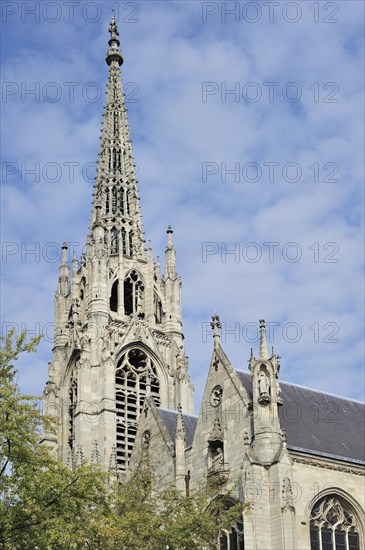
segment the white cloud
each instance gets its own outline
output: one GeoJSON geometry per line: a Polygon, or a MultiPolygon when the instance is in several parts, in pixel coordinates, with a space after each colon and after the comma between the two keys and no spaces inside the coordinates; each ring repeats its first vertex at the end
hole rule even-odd
{"type": "MultiPolygon", "coordinates": [[[[141,204],[147,238],[152,238],[155,254],[163,255],[167,225],[173,221],[179,271],[183,276],[186,341],[193,379],[201,396],[213,343],[202,343],[202,327],[216,308],[229,329],[240,322],[241,336],[238,342],[228,334],[224,346],[235,367],[245,367],[251,345],[242,335],[242,327],[261,318],[281,323],[275,339],[276,350],[283,356],[281,378],[357,398],[362,398],[362,354],[361,210],[363,170],[361,26],[363,3],[340,3],[339,24],[313,23],[313,14],[303,3],[303,18],[292,25],[279,16],[273,24],[265,17],[255,24],[229,19],[223,24],[219,14],[201,23],[202,3],[196,2],[139,2],[138,23],[119,25],[124,57],[123,82],[138,84],[137,103],[128,103],[135,158],[139,168],[141,204]],[[227,243],[227,247],[256,241],[260,246],[269,241],[279,241],[278,256],[272,264],[266,252],[256,264],[229,256],[224,264],[218,254],[202,263],[202,242],[227,243]],[[220,183],[221,164],[265,163],[280,162],[279,175],[271,184],[264,175],[256,184],[227,177],[227,183],[220,183]],[[228,96],[226,102],[221,101],[222,82],[229,90],[238,82],[241,91],[247,82],[255,82],[262,88],[263,98],[255,104],[228,96]],[[298,162],[304,174],[298,183],[286,181],[281,170],[287,162],[298,162]],[[295,240],[304,254],[296,264],[281,258],[284,245],[295,240]],[[296,82],[302,91],[302,100],[294,105],[281,97],[287,82],[296,82]],[[296,344],[283,337],[283,324],[296,321],[304,333],[296,344]],[[216,162],[220,173],[202,183],[203,162],[216,162]],[[202,82],[216,82],[220,91],[202,103],[202,82]],[[337,263],[325,263],[326,243],[338,243],[337,263]],[[325,323],[337,323],[339,343],[323,342],[330,332],[325,323]],[[336,104],[323,101],[332,88],[323,89],[327,82],[337,83],[336,104]],[[326,183],[322,180],[332,172],[326,163],[338,164],[338,183],[326,183]],[[269,103],[266,82],[278,82],[273,103],[269,103]],[[319,243],[320,261],[314,262],[313,243],[319,243]],[[313,164],[318,162],[320,182],[314,182],[313,164]],[[318,344],[311,328],[316,321],[320,327],[318,344]],[[318,82],[319,102],[315,103],[313,85],[318,82]]],[[[4,80],[18,84],[57,83],[62,91],[61,102],[33,101],[16,94],[3,104],[6,137],[3,159],[30,167],[56,161],[63,169],[60,182],[35,181],[30,174],[22,184],[19,174],[3,185],[3,239],[15,243],[39,244],[43,251],[49,242],[85,242],[91,203],[92,184],[82,178],[82,167],[97,160],[98,140],[107,70],[103,57],[107,48],[107,10],[101,3],[103,20],[95,24],[84,21],[76,10],[75,23],[69,24],[66,17],[56,23],[21,21],[14,16],[8,29],[8,53],[3,60],[4,80]],[[94,103],[81,94],[82,87],[91,82],[99,83],[103,91],[101,100],[94,103]],[[68,101],[65,82],[78,82],[74,102],[68,101]],[[64,162],[80,162],[71,184],[64,162]]],[[[3,264],[3,321],[45,325],[53,319],[53,295],[57,280],[57,264],[32,257],[16,253],[3,264]]],[[[24,390],[40,393],[46,377],[46,359],[51,357],[51,343],[43,342],[40,353],[20,362],[24,390]]]]}

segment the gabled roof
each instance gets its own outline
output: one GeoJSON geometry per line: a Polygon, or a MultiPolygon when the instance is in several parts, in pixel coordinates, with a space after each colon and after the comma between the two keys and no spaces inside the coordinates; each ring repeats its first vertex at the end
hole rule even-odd
{"type": "MultiPolygon", "coordinates": [[[[281,427],[285,430],[287,439],[287,446],[289,450],[298,451],[361,464],[365,464],[365,407],[363,403],[300,386],[280,381],[281,397],[284,403],[279,409],[281,427]]],[[[251,373],[236,370],[237,374],[251,399],[252,399],[251,373]]]]}
{"type": "MultiPolygon", "coordinates": [[[[169,409],[157,408],[158,412],[168,431],[172,441],[175,445],[175,434],[176,424],[178,412],[169,409]]],[[[189,447],[192,445],[193,439],[195,432],[198,417],[194,415],[182,414],[186,431],[186,446],[189,447]]]]}

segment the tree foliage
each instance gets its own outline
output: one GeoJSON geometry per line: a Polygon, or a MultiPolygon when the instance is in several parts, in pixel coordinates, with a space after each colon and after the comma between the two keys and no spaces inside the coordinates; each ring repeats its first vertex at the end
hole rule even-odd
{"type": "Polygon", "coordinates": [[[37,405],[37,397],[21,394],[17,381],[17,372],[13,364],[21,353],[35,351],[39,338],[33,339],[27,344],[25,332],[17,338],[11,330],[0,348],[0,548],[9,549],[71,550],[75,549],[136,550],[177,550],[216,549],[220,530],[231,526],[242,514],[242,505],[228,506],[227,495],[214,500],[205,490],[188,497],[181,495],[173,486],[158,492],[159,482],[153,475],[153,468],[146,460],[142,460],[132,476],[120,485],[112,474],[100,472],[95,466],[83,465],[72,470],[52,457],[45,446],[39,444],[41,432],[52,425],[51,420],[43,417],[37,405]]]}

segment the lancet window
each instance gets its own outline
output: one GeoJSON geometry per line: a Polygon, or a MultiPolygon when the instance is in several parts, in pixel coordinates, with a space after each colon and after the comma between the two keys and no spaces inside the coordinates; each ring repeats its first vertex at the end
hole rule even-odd
{"type": "Polygon", "coordinates": [[[115,280],[112,286],[110,300],[110,310],[114,312],[118,312],[118,294],[119,280],[115,280]]]}
{"type": "Polygon", "coordinates": [[[154,296],[154,309],[155,323],[157,324],[161,324],[162,322],[163,313],[161,300],[160,299],[157,293],[155,291],[154,296]]]}
{"type": "Polygon", "coordinates": [[[243,523],[238,521],[231,529],[223,532],[220,538],[220,550],[244,550],[244,544],[243,523]]]}
{"type": "Polygon", "coordinates": [[[127,246],[126,235],[126,231],[124,227],[123,227],[121,231],[122,241],[122,243],[123,255],[127,255],[127,246]]]}
{"type": "Polygon", "coordinates": [[[129,273],[124,282],[124,300],[125,314],[130,315],[134,313],[138,313],[143,311],[144,287],[143,283],[138,273],[134,270],[129,273]]]}
{"type": "Polygon", "coordinates": [[[109,189],[106,189],[105,193],[106,195],[106,200],[105,213],[108,214],[109,214],[110,210],[110,202],[109,189]]]}
{"type": "Polygon", "coordinates": [[[114,111],[113,114],[113,128],[114,136],[116,136],[118,132],[118,112],[114,111]]]}
{"type": "Polygon", "coordinates": [[[310,538],[311,550],[360,550],[359,530],[357,522],[348,505],[335,495],[330,495],[317,502],[312,509],[310,523],[310,538]]]}
{"type": "Polygon", "coordinates": [[[124,214],[124,188],[120,188],[119,193],[119,210],[121,214],[124,214]]]}
{"type": "Polygon", "coordinates": [[[136,435],[137,426],[147,391],[153,398],[158,407],[160,404],[160,386],[155,365],[149,356],[139,348],[127,351],[122,357],[116,370],[115,384],[117,417],[116,431],[117,462],[119,471],[123,472],[126,470],[132,451],[136,435]]]}
{"type": "Polygon", "coordinates": [[[117,254],[118,252],[118,232],[116,228],[114,226],[111,231],[111,254],[117,254]]]}
{"type": "Polygon", "coordinates": [[[112,213],[115,214],[116,214],[117,210],[117,189],[115,185],[112,189],[112,213]]]}

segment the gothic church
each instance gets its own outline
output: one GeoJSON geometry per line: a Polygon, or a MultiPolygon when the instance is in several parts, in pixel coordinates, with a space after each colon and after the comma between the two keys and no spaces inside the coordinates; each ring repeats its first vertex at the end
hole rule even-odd
{"type": "Polygon", "coordinates": [[[123,63],[117,26],[114,16],[111,21],[109,47],[106,57],[109,73],[91,220],[85,252],[79,260],[74,256],[69,267],[65,242],[55,298],[55,332],[53,357],[44,394],[45,410],[59,416],[58,433],[44,433],[44,441],[60,459],[72,466],[87,461],[98,463],[103,470],[113,470],[122,481],[142,452],[147,452],[163,484],[173,484],[185,494],[213,482],[218,492],[232,491],[232,499],[248,503],[240,521],[220,537],[221,550],[361,550],[365,548],[364,499],[364,406],[360,403],[280,381],[280,363],[277,354],[268,351],[264,321],[260,321],[260,345],[257,358],[251,350],[248,372],[233,368],[221,345],[219,315],[212,316],[213,351],[199,416],[194,416],[193,397],[194,389],[190,380],[185,352],[181,307],[181,281],[177,272],[172,228],[168,226],[164,268],[154,261],[151,246],[145,250],[136,176],[120,70],[123,63]]]}

